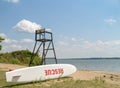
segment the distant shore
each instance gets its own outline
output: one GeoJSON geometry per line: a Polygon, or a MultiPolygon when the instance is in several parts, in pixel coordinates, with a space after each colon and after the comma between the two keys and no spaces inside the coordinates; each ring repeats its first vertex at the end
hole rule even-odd
{"type": "Polygon", "coordinates": [[[88,58],[58,58],[60,59],[69,60],[67,59],[72,60],[98,60],[102,59],[100,60],[105,59],[120,59],[120,57],[92,57],[88,58]]]}

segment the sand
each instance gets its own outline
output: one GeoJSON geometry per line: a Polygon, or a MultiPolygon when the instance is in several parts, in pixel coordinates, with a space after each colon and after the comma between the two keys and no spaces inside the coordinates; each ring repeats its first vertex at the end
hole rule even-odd
{"type": "Polygon", "coordinates": [[[24,68],[26,66],[12,64],[8,64],[0,63],[0,70],[2,70],[7,71],[16,69],[20,68],[24,68]]]}
{"type": "Polygon", "coordinates": [[[75,80],[88,80],[101,79],[105,81],[106,82],[116,84],[120,84],[120,73],[109,72],[95,71],[83,70],[79,70],[77,71],[73,74],[69,77],[71,77],[75,80]]]}
{"type": "MultiPolygon", "coordinates": [[[[71,77],[75,80],[93,80],[97,78],[97,79],[101,79],[107,81],[105,82],[116,84],[120,84],[120,73],[108,72],[97,71],[83,70],[78,70],[73,74],[68,77],[71,77]]],[[[25,66],[10,64],[6,64],[0,63],[0,70],[9,71],[11,69],[13,69],[24,68],[25,66]]]]}

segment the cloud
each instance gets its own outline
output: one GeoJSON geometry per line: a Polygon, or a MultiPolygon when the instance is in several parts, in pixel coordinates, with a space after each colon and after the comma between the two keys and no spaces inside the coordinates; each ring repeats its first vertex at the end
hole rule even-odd
{"type": "Polygon", "coordinates": [[[0,33],[0,37],[1,37],[5,38],[6,36],[6,34],[2,33],[0,33]]]}
{"type": "MultiPolygon", "coordinates": [[[[103,41],[101,40],[91,41],[81,38],[80,38],[73,36],[75,37],[70,36],[72,37],[64,36],[60,36],[60,39],[55,40],[55,48],[57,56],[57,58],[80,58],[85,57],[83,58],[88,57],[106,57],[110,56],[114,57],[115,55],[115,57],[120,56],[120,40],[103,41]]],[[[32,51],[34,46],[34,40],[32,39],[26,38],[19,40],[17,40],[6,38],[4,42],[3,40],[3,45],[2,43],[3,48],[2,52],[7,52],[11,51],[24,49],[28,49],[32,51]]]]}
{"type": "Polygon", "coordinates": [[[58,44],[63,46],[67,46],[69,44],[67,42],[63,41],[59,41],[58,44]]]}
{"type": "Polygon", "coordinates": [[[35,41],[31,39],[23,39],[22,38],[21,43],[33,43],[35,41]]]}
{"type": "Polygon", "coordinates": [[[41,25],[37,24],[34,22],[29,21],[29,20],[24,19],[22,20],[16,24],[13,28],[17,29],[19,31],[31,33],[34,33],[36,29],[37,30],[42,28],[41,25]]]}
{"type": "Polygon", "coordinates": [[[20,2],[20,0],[3,0],[11,3],[15,3],[15,4],[20,2]]]}
{"type": "Polygon", "coordinates": [[[17,41],[13,39],[5,38],[6,39],[2,42],[5,43],[17,43],[17,41]]]}
{"type": "Polygon", "coordinates": [[[82,39],[74,37],[68,37],[66,38],[62,38],[62,39],[55,42],[55,49],[57,53],[57,57],[60,58],[77,58],[75,57],[79,58],[82,57],[80,58],[85,57],[83,58],[88,57],[107,57],[114,56],[112,57],[117,56],[115,57],[120,56],[120,40],[116,40],[106,41],[99,40],[93,41],[94,42],[84,39],[82,39]]]}
{"type": "Polygon", "coordinates": [[[13,43],[17,43],[18,41],[13,39],[7,38],[7,35],[3,33],[0,33],[0,36],[4,38],[4,41],[2,43],[8,44],[13,43]]]}
{"type": "Polygon", "coordinates": [[[13,48],[13,50],[17,50],[22,49],[22,46],[21,45],[17,45],[13,44],[14,45],[10,45],[10,48],[13,48]]]}
{"type": "Polygon", "coordinates": [[[13,43],[17,43],[18,41],[13,39],[7,38],[7,35],[3,33],[0,33],[0,36],[4,38],[3,44],[4,43],[8,44],[13,43]]]}
{"type": "Polygon", "coordinates": [[[53,31],[49,28],[47,28],[46,31],[51,32],[53,31]]]}
{"type": "Polygon", "coordinates": [[[3,47],[2,48],[2,52],[11,52],[12,51],[25,49],[24,46],[20,46],[22,45],[11,43],[13,44],[6,44],[2,45],[3,47]]]}
{"type": "Polygon", "coordinates": [[[77,41],[77,39],[73,37],[70,39],[73,41],[77,41]]]}
{"type": "Polygon", "coordinates": [[[3,52],[8,52],[17,50],[21,50],[24,49],[22,50],[27,49],[32,50],[33,48],[34,40],[30,39],[25,38],[27,39],[16,40],[7,38],[5,38],[5,39],[2,43],[3,48],[2,51],[3,52]],[[29,44],[28,45],[28,43],[29,43],[29,44]]]}
{"type": "Polygon", "coordinates": [[[106,23],[110,25],[111,25],[117,22],[117,20],[112,18],[110,18],[105,20],[104,19],[105,23],[106,23]]]}
{"type": "Polygon", "coordinates": [[[22,43],[20,44],[25,43],[33,43],[35,41],[31,39],[26,39],[28,38],[24,39],[19,40],[21,41],[12,39],[6,38],[5,39],[3,42],[3,43],[10,44],[10,43],[14,44],[17,43],[15,44],[19,43],[18,44],[22,43]]]}

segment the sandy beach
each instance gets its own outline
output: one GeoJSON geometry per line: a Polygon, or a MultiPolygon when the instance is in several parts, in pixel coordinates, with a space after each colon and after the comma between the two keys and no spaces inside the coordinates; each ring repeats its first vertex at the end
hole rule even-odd
{"type": "Polygon", "coordinates": [[[93,80],[97,78],[100,79],[107,81],[105,82],[116,84],[120,84],[120,73],[107,72],[97,71],[81,70],[78,70],[78,71],[71,75],[70,77],[71,77],[75,80],[93,80]]]}
{"type": "MultiPolygon", "coordinates": [[[[97,78],[104,80],[109,83],[118,84],[120,84],[120,73],[108,72],[97,71],[83,70],[78,70],[73,74],[68,77],[74,78],[72,79],[77,80],[93,80],[97,78]]],[[[14,69],[23,68],[26,66],[16,65],[10,64],[6,64],[0,63],[0,70],[9,71],[9,69],[14,69]]]]}

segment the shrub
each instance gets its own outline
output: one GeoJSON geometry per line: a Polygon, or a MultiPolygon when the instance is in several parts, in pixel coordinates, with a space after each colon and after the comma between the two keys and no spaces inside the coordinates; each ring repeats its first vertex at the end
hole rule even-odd
{"type": "MultiPolygon", "coordinates": [[[[31,56],[32,56],[32,53],[28,50],[20,50],[16,51],[7,53],[4,53],[0,54],[0,61],[1,63],[5,63],[18,64],[29,64],[31,56]]],[[[38,54],[37,54],[34,59],[32,65],[40,65],[41,61],[41,59],[38,54]]]]}

